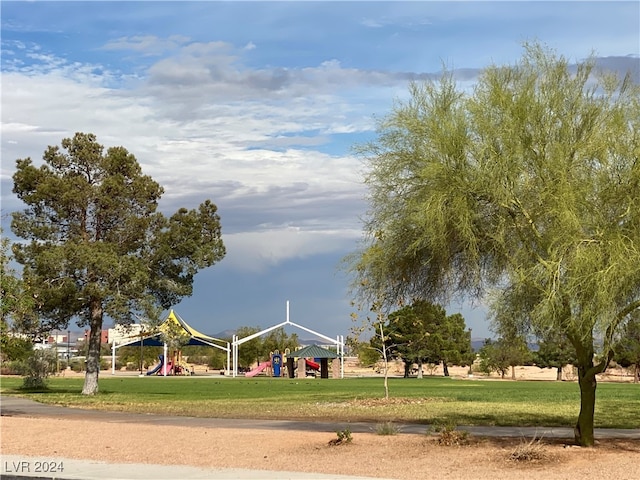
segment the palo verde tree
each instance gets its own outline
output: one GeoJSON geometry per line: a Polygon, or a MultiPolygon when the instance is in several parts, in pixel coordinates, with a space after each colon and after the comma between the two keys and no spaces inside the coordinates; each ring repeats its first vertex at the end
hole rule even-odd
{"type": "Polygon", "coordinates": [[[25,335],[31,332],[33,325],[37,324],[38,319],[34,308],[36,303],[33,294],[17,272],[12,266],[13,258],[10,247],[11,243],[0,228],[0,299],[0,362],[18,360],[26,360],[33,352],[33,339],[25,335]]]}
{"type": "Polygon", "coordinates": [[[362,250],[352,257],[351,269],[357,294],[370,299],[382,298],[389,306],[417,297],[448,304],[454,294],[464,298],[483,298],[494,288],[497,292],[495,301],[515,313],[512,321],[538,332],[554,330],[569,341],[575,351],[581,397],[580,411],[575,428],[575,442],[585,446],[594,444],[594,412],[596,397],[596,375],[605,370],[613,355],[612,344],[625,319],[640,306],[640,110],[640,89],[632,80],[597,71],[593,57],[572,67],[566,59],[538,44],[526,45],[523,58],[513,65],[487,67],[471,92],[458,89],[451,74],[445,74],[440,81],[410,85],[410,99],[396,103],[391,113],[380,121],[378,138],[359,149],[368,166],[365,181],[369,189],[369,212],[365,222],[365,240],[362,250]]]}
{"type": "Polygon", "coordinates": [[[0,232],[0,264],[1,268],[0,281],[0,322],[0,331],[4,347],[9,332],[24,334],[29,334],[37,323],[36,299],[28,283],[24,281],[17,271],[11,265],[14,259],[11,250],[11,241],[0,232]]]}
{"type": "Polygon", "coordinates": [[[65,327],[75,317],[80,325],[89,327],[87,366],[82,394],[97,394],[101,331],[105,314],[119,323],[130,323],[136,313],[157,320],[161,309],[167,309],[184,297],[191,295],[194,276],[200,269],[210,266],[222,259],[225,253],[217,207],[208,199],[195,210],[180,209],[168,218],[156,209],[164,189],[150,177],[143,174],[136,158],[123,147],[102,148],[93,134],[76,133],[73,138],[64,138],[60,146],[49,146],[44,152],[42,165],[37,167],[30,158],[16,160],[13,192],[28,206],[25,210],[14,213],[11,226],[14,234],[30,242],[14,246],[15,259],[23,266],[23,279],[34,292],[42,331],[65,327]]]}

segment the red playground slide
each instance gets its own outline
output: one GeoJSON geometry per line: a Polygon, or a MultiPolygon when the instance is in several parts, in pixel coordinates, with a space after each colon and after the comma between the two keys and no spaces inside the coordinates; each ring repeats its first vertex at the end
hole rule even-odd
{"type": "Polygon", "coordinates": [[[271,362],[264,362],[257,367],[250,371],[246,373],[245,374],[246,377],[252,377],[263,371],[263,370],[271,365],[271,362]]]}
{"type": "Polygon", "coordinates": [[[306,359],[305,358],[306,364],[309,368],[310,368],[314,370],[318,370],[320,369],[320,365],[317,363],[313,361],[306,359]]]}

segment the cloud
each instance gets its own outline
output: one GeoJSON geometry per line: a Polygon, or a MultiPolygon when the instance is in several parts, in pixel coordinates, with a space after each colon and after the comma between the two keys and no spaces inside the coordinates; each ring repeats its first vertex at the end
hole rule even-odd
{"type": "Polygon", "coordinates": [[[241,270],[257,273],[264,272],[270,268],[286,260],[294,258],[307,258],[312,256],[349,250],[360,235],[360,229],[347,230],[343,229],[334,231],[320,230],[307,230],[297,227],[285,226],[278,228],[269,228],[256,231],[224,235],[224,238],[227,254],[224,260],[225,264],[241,270]]]}
{"type": "Polygon", "coordinates": [[[165,39],[160,38],[154,35],[139,35],[141,36],[122,37],[108,41],[101,49],[107,51],[118,51],[123,50],[137,52],[146,55],[160,55],[169,51],[173,51],[190,41],[189,37],[178,35],[172,35],[165,39]]]}
{"type": "MultiPolygon", "coordinates": [[[[359,215],[366,209],[359,160],[347,153],[348,145],[334,146],[341,134],[351,142],[374,132],[373,112],[387,111],[395,94],[406,93],[407,81],[437,78],[440,73],[402,72],[347,67],[332,57],[303,67],[256,65],[249,58],[254,50],[254,43],[198,42],[183,36],[159,37],[151,35],[120,37],[103,45],[105,51],[127,51],[151,61],[141,72],[127,73],[105,64],[74,61],[44,51],[36,45],[14,47],[21,54],[3,70],[2,185],[9,184],[16,158],[40,159],[46,145],[54,145],[78,131],[93,132],[105,146],[123,145],[137,157],[145,172],[166,187],[161,207],[170,213],[180,206],[192,208],[206,198],[211,198],[221,210],[224,234],[229,236],[230,252],[226,262],[243,269],[260,268],[293,258],[335,251],[351,243],[360,227],[359,215]]],[[[461,69],[454,72],[465,85],[472,85],[481,69],[461,69]]],[[[609,67],[622,68],[638,59],[624,57],[607,60],[609,67]]],[[[2,198],[5,208],[16,203],[9,189],[3,188],[2,198]]]]}
{"type": "MultiPolygon", "coordinates": [[[[219,66],[219,81],[232,90],[241,80],[255,89],[269,90],[259,72],[236,68],[236,49],[222,41],[181,46],[180,53],[158,61],[149,70],[148,79],[125,89],[118,74],[99,65],[72,63],[49,54],[33,56],[33,65],[11,69],[3,75],[4,88],[11,93],[3,98],[3,158],[2,171],[3,185],[10,183],[15,159],[30,156],[38,163],[47,145],[56,145],[77,131],[94,132],[105,146],[123,145],[137,157],[144,170],[165,187],[161,208],[170,213],[180,206],[194,207],[206,198],[211,198],[220,207],[224,231],[232,247],[227,262],[240,268],[264,268],[284,260],[331,251],[345,246],[344,233],[337,228],[359,229],[357,216],[362,207],[363,188],[360,182],[358,160],[342,153],[332,154],[315,150],[318,145],[327,145],[335,133],[369,131],[373,124],[362,112],[354,111],[337,87],[334,92],[288,98],[251,96],[197,95],[213,88],[211,75],[197,79],[203,64],[219,66]],[[183,65],[176,75],[195,79],[181,92],[157,91],[155,81],[167,61],[183,65]],[[110,80],[104,82],[94,73],[98,68],[110,80]]],[[[3,188],[3,205],[15,207],[18,202],[3,188]]],[[[149,51],[152,40],[138,39],[137,43],[144,52],[149,51]]],[[[111,48],[124,48],[131,44],[124,41],[111,43],[111,48]]],[[[318,70],[339,69],[338,64],[319,65],[318,70]]],[[[288,88],[305,88],[288,78],[288,88]]]]}
{"type": "Polygon", "coordinates": [[[414,29],[423,27],[432,24],[432,21],[428,18],[421,15],[417,16],[403,15],[386,15],[375,18],[369,17],[362,18],[359,23],[368,28],[376,28],[393,27],[397,29],[414,29]]]}

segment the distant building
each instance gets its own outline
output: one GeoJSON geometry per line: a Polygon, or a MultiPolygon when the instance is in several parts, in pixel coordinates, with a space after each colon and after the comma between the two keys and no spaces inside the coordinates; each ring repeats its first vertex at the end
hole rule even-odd
{"type": "Polygon", "coordinates": [[[130,339],[130,338],[140,334],[141,331],[145,329],[146,325],[142,324],[133,324],[129,325],[117,325],[114,327],[102,332],[104,337],[106,333],[106,337],[103,343],[113,344],[114,340],[118,344],[122,343],[124,339],[130,339]]]}
{"type": "Polygon", "coordinates": [[[70,335],[68,334],[52,334],[47,338],[46,343],[49,344],[65,344],[70,342],[70,335]]]}

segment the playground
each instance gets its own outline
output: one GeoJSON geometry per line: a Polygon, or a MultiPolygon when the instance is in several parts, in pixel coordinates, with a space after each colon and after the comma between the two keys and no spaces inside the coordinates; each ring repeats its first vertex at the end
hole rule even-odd
{"type": "Polygon", "coordinates": [[[192,327],[172,309],[163,322],[158,326],[112,343],[111,374],[116,374],[116,351],[123,347],[163,347],[163,353],[158,356],[158,362],[146,371],[147,376],[156,376],[195,375],[195,366],[190,364],[183,358],[181,346],[207,346],[226,352],[225,374],[234,377],[239,376],[239,350],[243,344],[272,331],[286,327],[293,327],[304,331],[329,344],[333,345],[335,349],[331,350],[315,345],[309,345],[301,349],[292,351],[288,348],[282,353],[278,350],[272,351],[267,360],[257,362],[257,366],[244,373],[245,377],[264,375],[276,377],[303,378],[319,374],[320,378],[330,378],[329,358],[331,362],[331,378],[344,378],[344,337],[339,334],[335,339],[291,321],[289,317],[289,302],[286,302],[286,320],[282,322],[242,338],[234,334],[231,342],[203,334],[192,327]]]}

